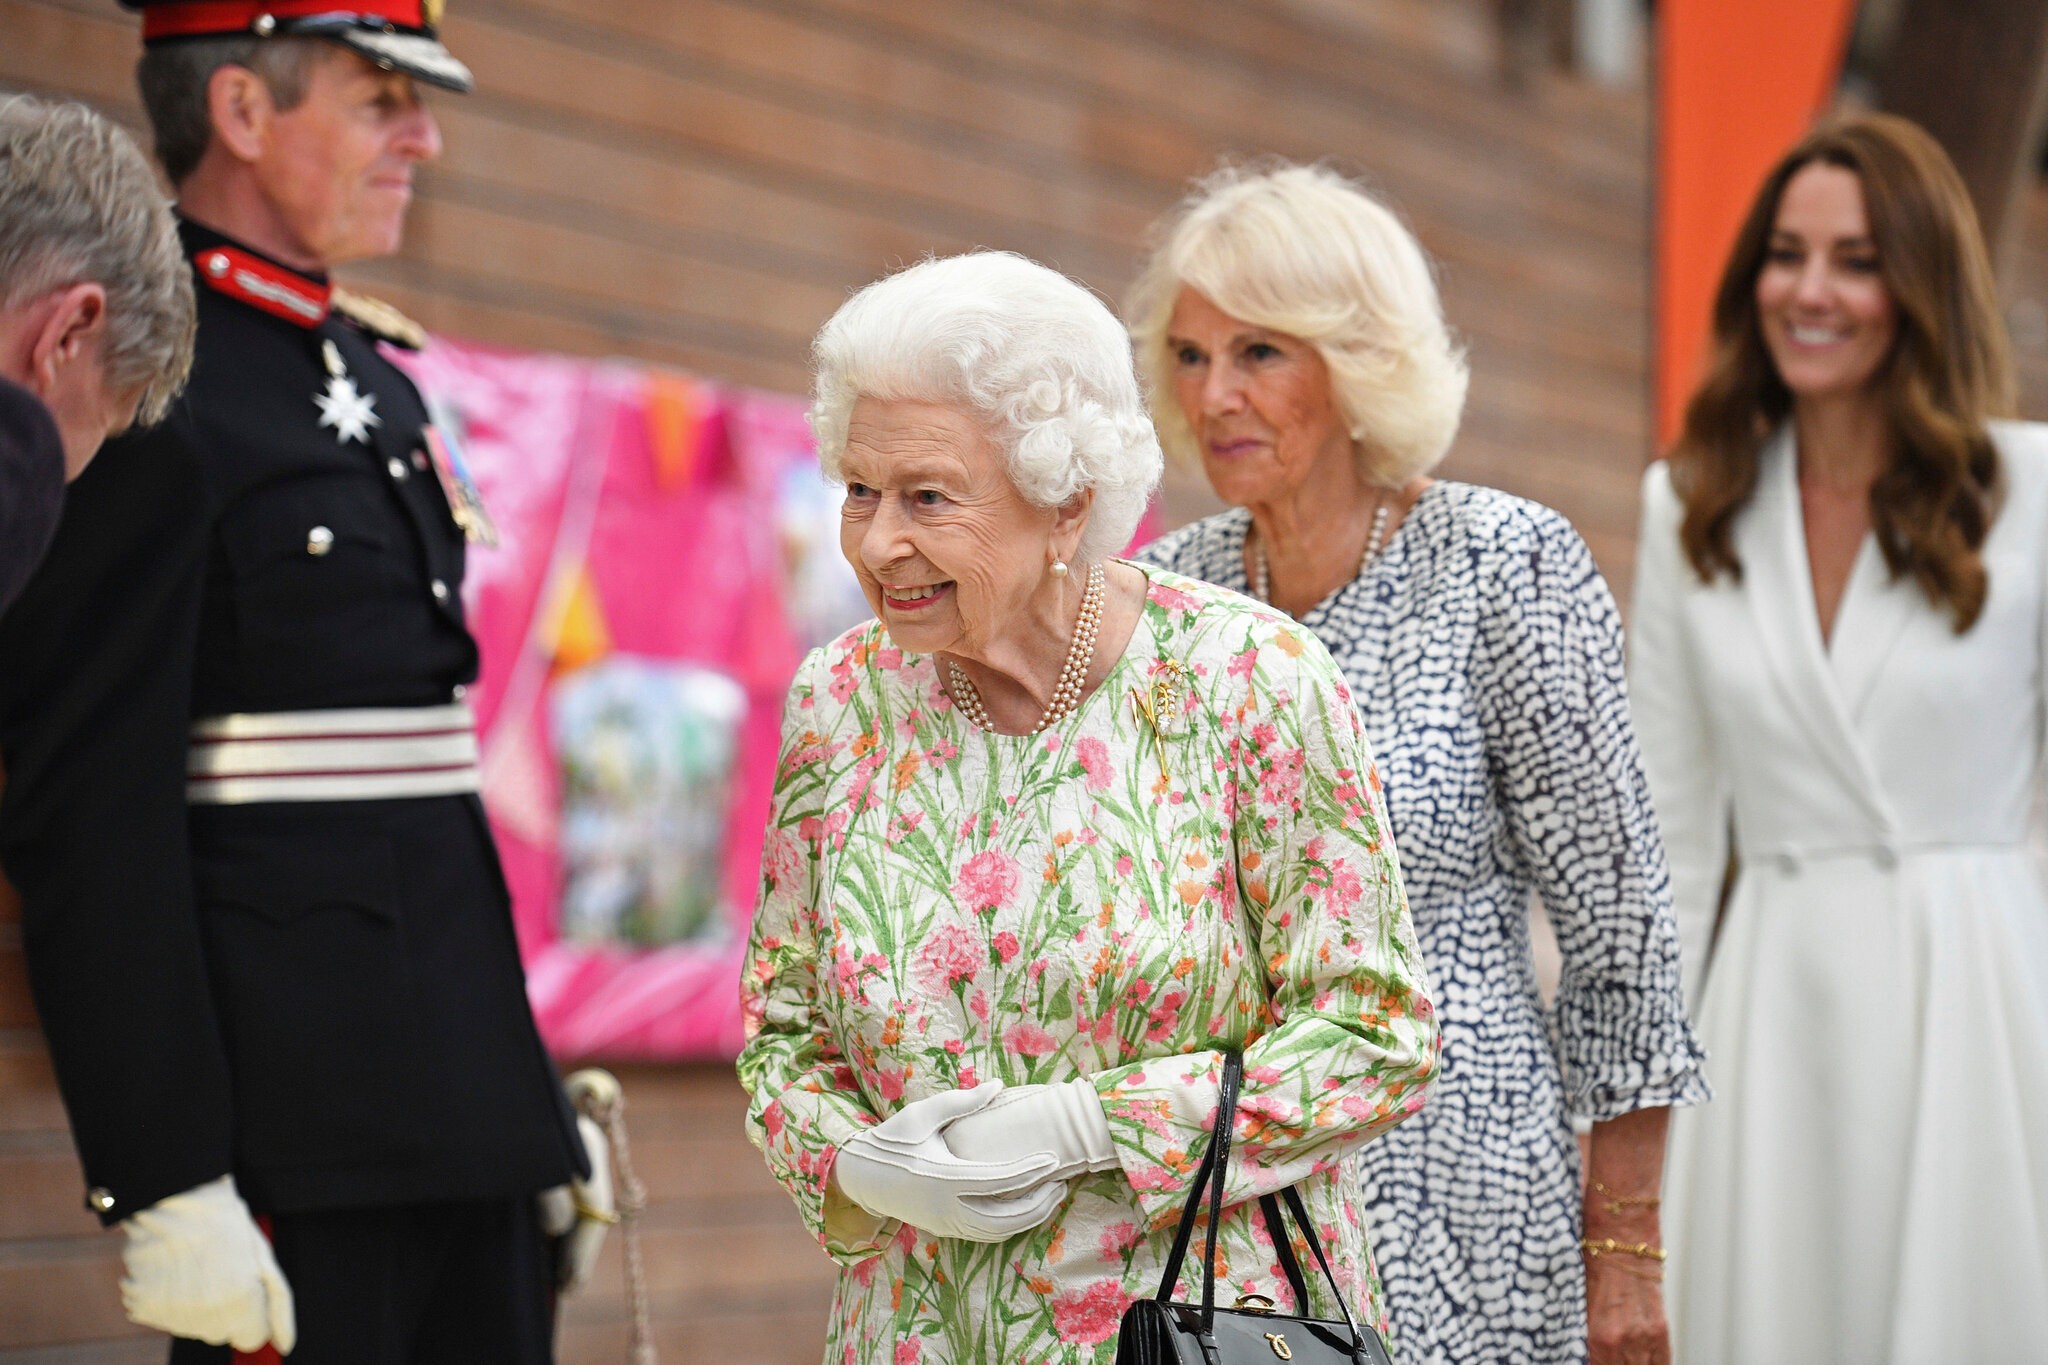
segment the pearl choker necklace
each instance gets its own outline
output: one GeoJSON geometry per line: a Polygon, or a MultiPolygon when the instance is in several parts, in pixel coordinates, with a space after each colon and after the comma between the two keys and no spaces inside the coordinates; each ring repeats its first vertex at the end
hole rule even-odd
{"type": "MultiPolygon", "coordinates": [[[[1064,665],[1047,708],[1031,734],[1037,734],[1062,721],[1078,707],[1093,662],[1103,603],[1105,578],[1103,567],[1099,563],[1090,568],[1074,636],[1064,665]]],[[[970,722],[983,731],[996,731],[974,683],[956,661],[947,660],[954,701],[970,722]]]]}
{"type": "MultiPolygon", "coordinates": [[[[1383,549],[1391,505],[1383,499],[1374,512],[1365,546],[1356,573],[1361,576],[1383,549]]],[[[1270,573],[1266,554],[1262,543],[1253,540],[1253,564],[1252,595],[1261,602],[1271,603],[1270,573]]]]}

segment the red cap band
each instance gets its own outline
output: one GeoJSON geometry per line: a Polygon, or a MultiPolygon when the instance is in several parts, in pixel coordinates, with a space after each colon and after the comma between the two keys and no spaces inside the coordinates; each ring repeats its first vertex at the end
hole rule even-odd
{"type": "Polygon", "coordinates": [[[180,3],[149,4],[144,12],[142,37],[145,42],[166,38],[248,33],[254,30],[259,19],[266,15],[280,21],[338,14],[350,14],[370,23],[387,23],[399,28],[421,30],[427,28],[424,0],[372,0],[368,3],[351,3],[347,0],[273,0],[269,3],[254,3],[249,0],[186,0],[180,3]]]}

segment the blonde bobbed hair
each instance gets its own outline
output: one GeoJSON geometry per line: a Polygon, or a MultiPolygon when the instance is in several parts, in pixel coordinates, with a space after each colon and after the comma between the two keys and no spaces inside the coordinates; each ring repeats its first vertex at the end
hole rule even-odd
{"type": "Polygon", "coordinates": [[[1468,385],[1468,366],[1444,320],[1430,260],[1395,214],[1362,188],[1326,167],[1269,161],[1246,166],[1226,166],[1206,177],[1154,230],[1156,246],[1125,300],[1127,322],[1162,445],[1178,459],[1198,461],[1193,434],[1175,398],[1167,327],[1180,289],[1188,287],[1244,323],[1298,337],[1316,347],[1329,369],[1334,400],[1368,481],[1397,488],[1440,463],[1456,434],[1468,385]]]}

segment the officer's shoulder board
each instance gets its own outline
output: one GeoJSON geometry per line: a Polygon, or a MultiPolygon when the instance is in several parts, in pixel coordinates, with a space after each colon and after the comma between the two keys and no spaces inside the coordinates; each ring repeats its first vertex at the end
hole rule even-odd
{"type": "Polygon", "coordinates": [[[332,292],[330,305],[333,310],[376,338],[409,350],[418,351],[424,348],[428,339],[425,328],[389,304],[377,299],[337,287],[332,292]]]}

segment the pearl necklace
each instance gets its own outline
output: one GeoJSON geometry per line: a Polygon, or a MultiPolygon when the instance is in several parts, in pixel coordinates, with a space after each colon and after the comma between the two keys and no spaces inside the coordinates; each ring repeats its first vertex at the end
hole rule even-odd
{"type": "MultiPolygon", "coordinates": [[[[1050,702],[1041,718],[1029,733],[1036,735],[1064,719],[1079,706],[1088,673],[1092,668],[1104,597],[1105,574],[1100,563],[1090,569],[1070,649],[1050,702]]],[[[996,731],[976,686],[956,661],[947,660],[955,703],[973,725],[984,731],[996,731]]]]}
{"type": "MultiPolygon", "coordinates": [[[[1390,504],[1383,500],[1378,505],[1373,515],[1367,540],[1355,576],[1362,575],[1383,548],[1389,519],[1390,504]]],[[[1250,586],[1255,599],[1271,604],[1269,567],[1263,544],[1254,539],[1253,581],[1250,586]]]]}

